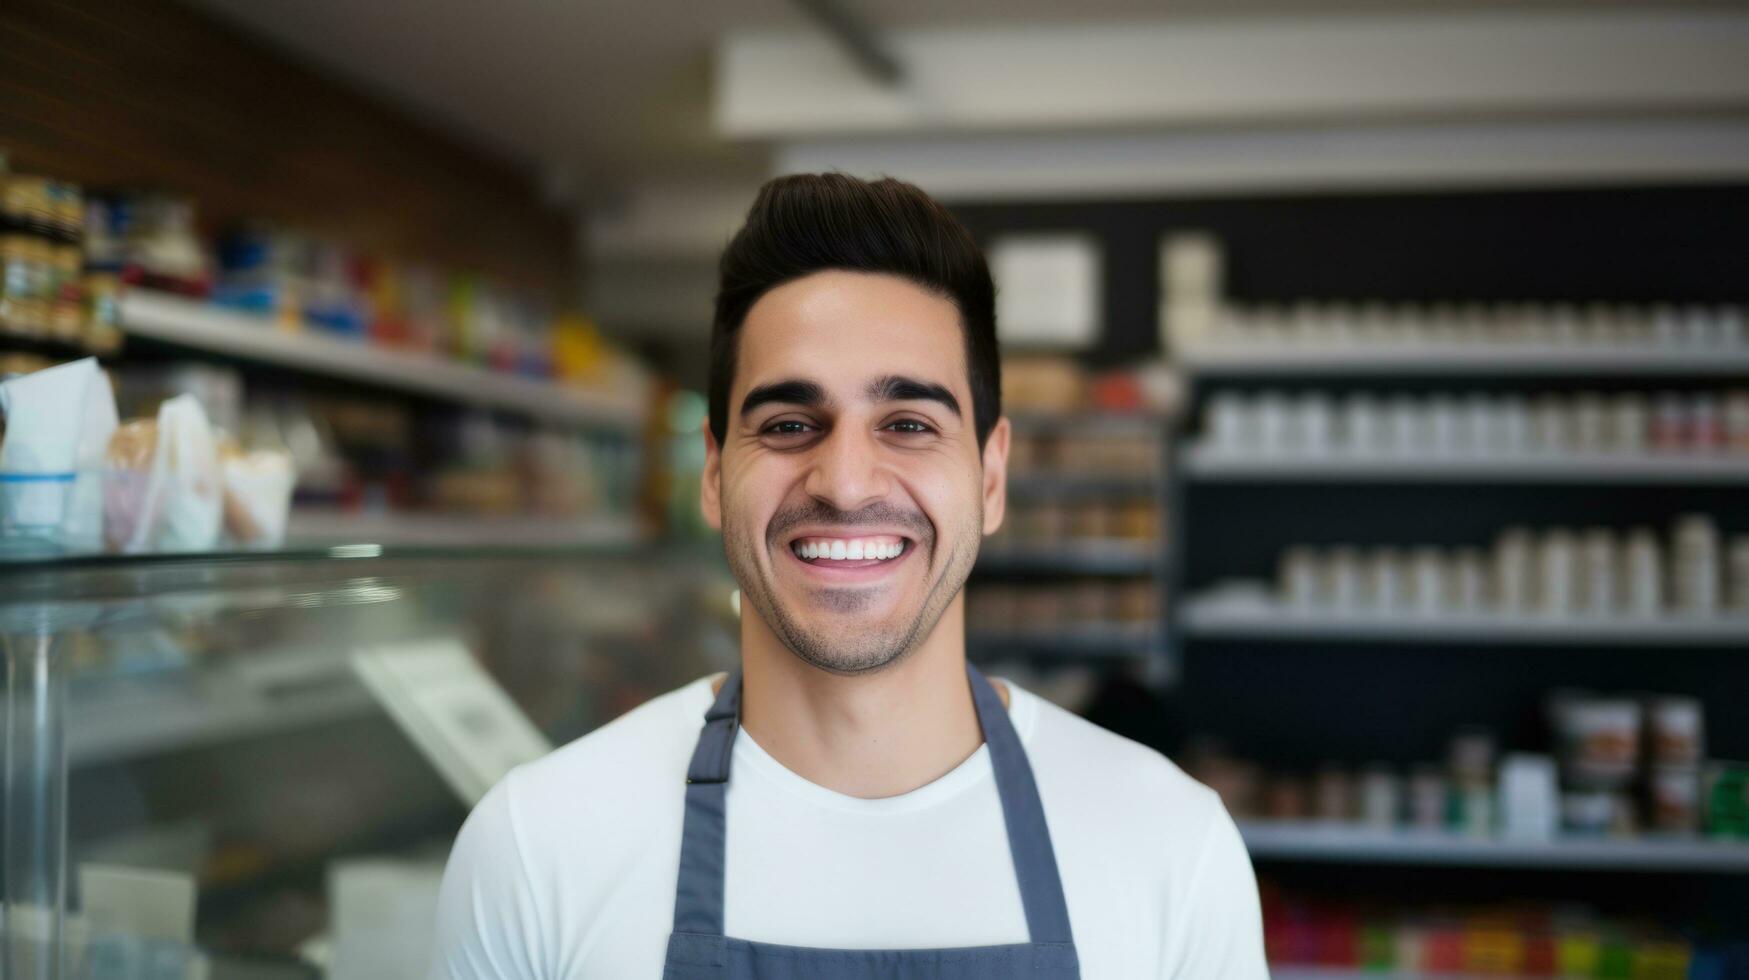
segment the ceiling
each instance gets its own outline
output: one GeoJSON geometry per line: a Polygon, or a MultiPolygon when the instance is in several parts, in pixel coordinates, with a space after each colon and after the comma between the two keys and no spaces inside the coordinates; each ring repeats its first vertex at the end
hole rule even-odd
{"type": "MultiPolygon", "coordinates": [[[[720,37],[734,28],[804,27],[811,21],[787,0],[513,0],[483,4],[468,0],[302,0],[296,3],[261,3],[256,0],[185,0],[315,66],[527,170],[556,201],[589,201],[637,179],[656,177],[749,179],[763,175],[767,158],[762,147],[733,145],[714,136],[710,122],[711,51],[720,37]]],[[[1514,0],[1175,0],[1170,4],[1132,0],[844,0],[847,7],[878,29],[1175,18],[1237,17],[1319,13],[1433,11],[1527,6],[1514,0]]]]}

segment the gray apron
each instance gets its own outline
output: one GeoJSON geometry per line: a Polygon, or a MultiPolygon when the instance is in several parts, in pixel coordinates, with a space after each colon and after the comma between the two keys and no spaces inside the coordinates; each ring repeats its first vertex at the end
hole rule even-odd
{"type": "Polygon", "coordinates": [[[668,945],[663,980],[951,980],[1009,980],[1023,976],[1039,980],[1079,980],[1079,966],[1051,841],[1029,761],[999,697],[981,673],[968,663],[975,708],[989,751],[1031,942],[997,946],[894,950],[840,950],[759,943],[724,936],[725,799],[733,744],[739,725],[740,671],[731,672],[708,712],[688,771],[674,927],[668,945]]]}

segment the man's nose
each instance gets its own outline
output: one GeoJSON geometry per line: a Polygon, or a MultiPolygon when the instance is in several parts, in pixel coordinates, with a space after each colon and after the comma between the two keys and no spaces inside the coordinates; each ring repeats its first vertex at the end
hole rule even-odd
{"type": "Polygon", "coordinates": [[[803,489],[813,497],[843,512],[854,511],[885,498],[890,491],[889,476],[885,468],[880,445],[873,435],[861,426],[838,425],[817,446],[803,489]]]}

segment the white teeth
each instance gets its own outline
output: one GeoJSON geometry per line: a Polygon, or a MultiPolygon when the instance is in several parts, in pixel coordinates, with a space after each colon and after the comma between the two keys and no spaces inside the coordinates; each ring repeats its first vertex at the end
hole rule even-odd
{"type": "Polygon", "coordinates": [[[904,542],[886,542],[858,539],[846,540],[840,539],[831,541],[799,541],[792,545],[792,549],[798,557],[808,560],[889,560],[903,554],[904,542]]]}

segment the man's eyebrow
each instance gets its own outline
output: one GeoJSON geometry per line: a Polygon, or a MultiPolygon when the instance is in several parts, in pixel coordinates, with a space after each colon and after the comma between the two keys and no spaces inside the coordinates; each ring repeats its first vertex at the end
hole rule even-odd
{"type": "Polygon", "coordinates": [[[866,390],[867,396],[873,401],[931,400],[942,404],[958,418],[962,415],[960,406],[954,395],[942,385],[903,376],[884,376],[871,382],[866,390]]]}
{"type": "Polygon", "coordinates": [[[807,407],[819,407],[829,402],[824,389],[815,382],[797,379],[788,379],[755,386],[744,397],[739,413],[743,418],[761,405],[772,403],[792,404],[807,407]]]}

